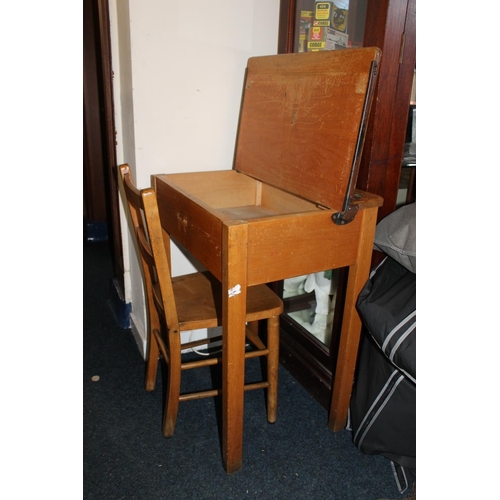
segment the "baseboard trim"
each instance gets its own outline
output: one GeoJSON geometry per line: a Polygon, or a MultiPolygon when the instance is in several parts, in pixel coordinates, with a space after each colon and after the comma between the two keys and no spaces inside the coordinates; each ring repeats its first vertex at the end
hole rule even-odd
{"type": "Polygon", "coordinates": [[[146,333],[140,330],[136,325],[133,318],[133,315],[131,315],[131,328],[132,334],[137,346],[140,353],[144,360],[146,359],[146,345],[147,341],[145,339],[146,333]]]}
{"type": "Polygon", "coordinates": [[[130,317],[132,308],[130,303],[126,303],[120,286],[116,278],[112,280],[110,288],[110,294],[108,302],[115,316],[115,318],[119,326],[124,329],[131,329],[131,321],[130,317]]]}
{"type": "Polygon", "coordinates": [[[146,342],[144,339],[146,333],[140,331],[133,320],[132,307],[131,303],[126,303],[121,289],[117,280],[113,278],[110,289],[110,296],[108,302],[117,322],[120,327],[131,331],[140,353],[145,360],[146,354],[146,342]]]}

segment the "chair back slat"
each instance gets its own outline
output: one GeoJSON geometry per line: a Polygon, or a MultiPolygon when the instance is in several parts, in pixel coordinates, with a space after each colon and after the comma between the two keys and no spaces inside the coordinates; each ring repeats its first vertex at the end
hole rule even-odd
{"type": "Polygon", "coordinates": [[[177,312],[175,305],[175,299],[171,277],[171,268],[164,242],[164,232],[161,225],[156,195],[155,191],[151,188],[146,188],[141,191],[142,204],[152,251],[154,257],[155,269],[163,303],[165,318],[169,329],[179,333],[179,326],[177,312]]]}
{"type": "Polygon", "coordinates": [[[170,262],[165,247],[165,242],[159,216],[155,192],[151,188],[140,191],[135,186],[130,168],[127,164],[119,166],[121,185],[126,198],[135,244],[139,253],[144,277],[148,305],[150,314],[154,313],[153,309],[160,308],[159,315],[165,320],[167,328],[179,331],[178,320],[171,278],[170,262]],[[161,297],[156,293],[159,287],[161,297]]]}

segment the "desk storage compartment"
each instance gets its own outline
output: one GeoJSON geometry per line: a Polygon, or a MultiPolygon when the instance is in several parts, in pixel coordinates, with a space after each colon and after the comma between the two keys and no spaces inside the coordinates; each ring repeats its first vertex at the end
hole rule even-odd
{"type": "Polygon", "coordinates": [[[313,211],[321,209],[317,204],[264,183],[233,170],[227,171],[214,171],[183,174],[168,174],[169,182],[176,185],[178,189],[187,193],[208,210],[217,214],[222,220],[249,219],[286,214],[290,214],[313,211]]]}
{"type": "MultiPolygon", "coordinates": [[[[311,272],[349,266],[356,262],[362,218],[358,217],[348,224],[342,226],[334,224],[332,217],[336,212],[256,180],[233,170],[160,175],[154,177],[162,223],[185,248],[197,248],[197,259],[218,278],[222,280],[222,224],[246,224],[248,228],[246,241],[248,285],[273,282],[304,273],[304,266],[311,272]]],[[[365,209],[379,206],[381,201],[379,197],[359,191],[356,196],[357,202],[365,209]]]]}

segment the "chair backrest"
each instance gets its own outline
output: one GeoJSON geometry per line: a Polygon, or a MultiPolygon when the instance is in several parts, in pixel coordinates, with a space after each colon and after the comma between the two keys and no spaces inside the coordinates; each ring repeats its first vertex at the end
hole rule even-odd
{"type": "Polygon", "coordinates": [[[135,186],[129,164],[119,165],[119,177],[122,191],[127,203],[132,233],[139,252],[143,272],[149,312],[149,319],[152,323],[152,328],[160,329],[158,323],[163,316],[169,330],[178,331],[179,327],[171,278],[170,255],[170,239],[168,234],[164,232],[161,226],[155,192],[151,187],[140,191],[135,186]]]}

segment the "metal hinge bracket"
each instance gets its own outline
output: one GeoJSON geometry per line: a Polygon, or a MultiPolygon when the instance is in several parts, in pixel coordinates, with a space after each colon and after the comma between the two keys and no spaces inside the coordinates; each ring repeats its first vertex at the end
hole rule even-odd
{"type": "Polygon", "coordinates": [[[347,208],[344,212],[338,212],[332,215],[332,219],[335,224],[340,225],[345,225],[351,222],[355,217],[359,209],[359,205],[354,205],[350,203],[347,208]]]}

